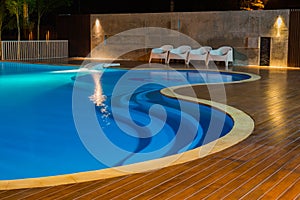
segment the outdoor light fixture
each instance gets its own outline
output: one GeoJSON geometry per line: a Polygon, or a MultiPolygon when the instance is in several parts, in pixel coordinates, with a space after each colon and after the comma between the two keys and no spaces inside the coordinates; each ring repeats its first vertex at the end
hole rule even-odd
{"type": "Polygon", "coordinates": [[[283,20],[282,20],[281,16],[278,16],[276,22],[276,26],[277,32],[276,36],[279,37],[280,37],[280,30],[283,24],[283,20]]]}
{"type": "Polygon", "coordinates": [[[96,19],[95,24],[96,27],[99,27],[100,26],[100,22],[99,19],[96,19]]]}
{"type": "Polygon", "coordinates": [[[277,28],[280,28],[282,25],[283,21],[281,17],[282,16],[278,16],[276,22],[277,28]]]}
{"type": "Polygon", "coordinates": [[[94,32],[97,36],[98,38],[99,36],[99,35],[101,32],[101,27],[100,20],[98,18],[95,20],[95,24],[93,28],[94,32]]]}

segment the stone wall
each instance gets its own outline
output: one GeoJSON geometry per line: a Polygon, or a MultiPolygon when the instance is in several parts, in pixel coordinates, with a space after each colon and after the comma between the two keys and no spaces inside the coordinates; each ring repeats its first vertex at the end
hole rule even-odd
{"type": "Polygon", "coordinates": [[[172,44],[176,47],[182,44],[188,44],[194,48],[206,45],[216,48],[224,45],[228,45],[234,47],[234,65],[258,65],[260,60],[260,37],[270,37],[271,41],[270,56],[270,65],[283,66],[287,66],[288,48],[289,10],[261,10],[259,11],[228,11],[206,12],[188,12],[156,13],[128,14],[96,14],[90,16],[91,36],[91,49],[93,49],[90,57],[97,58],[143,60],[148,60],[151,48],[159,46],[166,43],[172,44]],[[277,20],[280,15],[282,22],[279,28],[277,20]],[[151,28],[147,30],[148,27],[157,27],[155,30],[151,28]],[[160,32],[159,27],[163,29],[160,32]]]}

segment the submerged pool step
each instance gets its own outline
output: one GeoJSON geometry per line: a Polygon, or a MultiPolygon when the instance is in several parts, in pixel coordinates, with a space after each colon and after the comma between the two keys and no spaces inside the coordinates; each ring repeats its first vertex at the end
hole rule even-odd
{"type": "MultiPolygon", "coordinates": [[[[124,128],[121,131],[124,135],[112,137],[111,139],[116,141],[122,137],[128,133],[132,137],[131,139],[136,140],[134,145],[136,149],[132,152],[146,154],[151,154],[151,156],[147,156],[143,159],[147,159],[153,157],[154,155],[158,156],[158,152],[163,151],[164,156],[171,155],[193,148],[198,145],[203,136],[203,130],[198,121],[193,117],[187,113],[183,112],[178,112],[178,109],[172,107],[164,106],[163,111],[158,107],[155,107],[152,98],[148,98],[149,92],[142,92],[132,96],[130,106],[129,116],[123,114],[128,112],[126,108],[122,108],[123,104],[128,104],[129,95],[120,96],[116,99],[113,100],[119,103],[113,106],[113,121],[117,121],[117,124],[113,124],[114,127],[120,125],[124,128]],[[167,112],[167,119],[162,112],[167,112]],[[151,108],[151,117],[149,114],[149,108],[151,108]]],[[[111,132],[120,132],[119,130],[111,132]]],[[[123,148],[127,149],[128,147],[124,146],[123,148]]],[[[158,91],[157,95],[161,95],[158,91]]]]}

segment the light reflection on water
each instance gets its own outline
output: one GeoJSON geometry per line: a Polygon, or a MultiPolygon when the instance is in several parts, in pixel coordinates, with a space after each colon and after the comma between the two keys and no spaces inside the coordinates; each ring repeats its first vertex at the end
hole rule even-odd
{"type": "Polygon", "coordinates": [[[100,113],[102,113],[101,117],[107,126],[108,125],[110,124],[108,119],[110,115],[110,113],[108,109],[108,107],[105,103],[105,102],[107,99],[106,95],[103,94],[103,89],[100,80],[103,72],[99,71],[100,72],[95,72],[91,73],[94,83],[94,92],[89,98],[99,109],[100,113]]]}

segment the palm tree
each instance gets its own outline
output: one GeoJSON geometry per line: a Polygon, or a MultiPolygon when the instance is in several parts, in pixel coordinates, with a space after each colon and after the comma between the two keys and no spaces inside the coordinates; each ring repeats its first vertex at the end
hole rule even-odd
{"type": "Polygon", "coordinates": [[[48,13],[56,8],[58,8],[64,6],[70,6],[71,2],[71,0],[35,0],[37,16],[37,40],[41,39],[40,38],[40,25],[42,17],[48,13]]]}
{"type": "Polygon", "coordinates": [[[30,16],[32,13],[34,9],[33,5],[34,5],[36,0],[23,0],[23,25],[24,37],[27,38],[28,34],[29,33],[33,30],[34,26],[34,22],[30,20],[30,16]]]}
{"type": "Polygon", "coordinates": [[[11,15],[15,15],[17,21],[18,37],[17,57],[19,60],[20,56],[20,43],[21,35],[20,20],[20,16],[22,13],[23,4],[23,0],[6,0],[5,5],[11,15]]]}
{"type": "Polygon", "coordinates": [[[5,0],[1,0],[0,3],[0,58],[2,55],[2,30],[4,18],[6,14],[5,0]]]}

